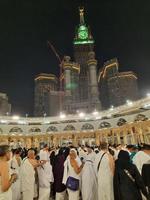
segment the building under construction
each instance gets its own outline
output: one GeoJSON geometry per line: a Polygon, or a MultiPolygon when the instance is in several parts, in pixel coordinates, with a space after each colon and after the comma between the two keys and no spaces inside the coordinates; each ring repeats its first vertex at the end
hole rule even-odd
{"type": "MultiPolygon", "coordinates": [[[[98,78],[97,69],[99,68],[97,64],[97,60],[95,59],[94,46],[94,40],[91,33],[89,26],[85,23],[84,16],[84,9],[82,8],[78,11],[80,11],[80,22],[75,31],[75,36],[73,42],[74,56],[71,60],[70,56],[65,56],[62,62],[51,43],[50,46],[56,55],[59,59],[60,63],[60,77],[58,80],[55,75],[49,74],[42,74],[38,75],[35,79],[35,99],[34,112],[35,116],[42,116],[46,115],[51,116],[57,115],[61,112],[72,114],[76,113],[77,111],[84,112],[92,112],[95,110],[101,110],[108,107],[113,104],[115,106],[122,104],[124,101],[116,99],[121,98],[119,92],[116,93],[117,96],[115,99],[112,87],[117,87],[119,91],[123,88],[118,85],[126,81],[130,84],[127,79],[123,79],[119,77],[128,77],[123,74],[117,72],[118,63],[115,60],[116,66],[114,63],[109,65],[114,66],[114,67],[109,68],[109,74],[112,73],[109,77],[109,79],[106,78],[108,74],[107,71],[109,62],[104,64],[104,68],[99,72],[99,80],[98,78]]],[[[132,87],[133,93],[134,91],[134,87],[132,87]]],[[[132,77],[135,75],[131,73],[132,77]]],[[[135,87],[137,88],[135,81],[135,87]]]]}

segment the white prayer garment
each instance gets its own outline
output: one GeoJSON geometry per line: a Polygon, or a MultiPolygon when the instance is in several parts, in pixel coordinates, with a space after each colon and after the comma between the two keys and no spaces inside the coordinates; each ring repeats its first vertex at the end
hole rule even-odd
{"type": "Polygon", "coordinates": [[[48,151],[42,149],[41,151],[40,149],[39,157],[40,155],[40,160],[50,161],[48,160],[50,160],[49,157],[50,156],[48,151]]]}
{"type": "Polygon", "coordinates": [[[101,151],[96,155],[95,162],[95,169],[97,173],[98,189],[98,200],[114,200],[113,187],[113,174],[110,165],[110,161],[108,153],[103,152],[105,151],[101,151]],[[104,155],[102,159],[100,165],[98,170],[98,165],[101,158],[104,153],[104,155]]]}
{"type": "MultiPolygon", "coordinates": [[[[13,183],[11,187],[12,189],[12,200],[20,200],[21,196],[21,190],[20,175],[20,166],[19,166],[17,161],[15,157],[15,155],[12,159],[10,165],[11,163],[11,168],[14,174],[15,172],[17,175],[17,180],[13,183]]],[[[21,164],[21,160],[20,158],[20,162],[21,164]]]]}
{"type": "Polygon", "coordinates": [[[94,168],[95,153],[93,152],[86,156],[85,164],[82,170],[81,177],[81,183],[82,199],[85,200],[97,200],[97,179],[96,174],[94,168]]]}
{"type": "Polygon", "coordinates": [[[1,175],[0,178],[0,200],[12,200],[12,192],[11,188],[7,189],[9,190],[5,192],[2,191],[1,180],[1,175]]]}
{"type": "Polygon", "coordinates": [[[137,167],[141,175],[143,164],[145,164],[150,161],[150,155],[149,155],[143,151],[139,151],[138,154],[137,152],[133,159],[133,162],[137,167]]]}
{"type": "Polygon", "coordinates": [[[50,187],[48,188],[41,188],[40,186],[39,191],[39,196],[38,200],[49,200],[50,198],[50,187]]]}
{"type": "Polygon", "coordinates": [[[21,190],[23,193],[23,200],[33,200],[34,196],[34,192],[35,178],[35,171],[32,164],[30,162],[27,158],[24,160],[23,160],[20,171],[21,181],[21,190]]]}
{"type": "MultiPolygon", "coordinates": [[[[77,174],[74,169],[71,165],[70,160],[68,155],[68,159],[65,161],[64,166],[64,174],[62,183],[66,185],[67,179],[69,176],[73,177],[79,180],[80,182],[80,174],[77,174]]],[[[79,198],[80,190],[74,191],[73,191],[69,189],[67,189],[68,193],[68,200],[79,200],[79,198]]],[[[75,159],[79,167],[80,167],[82,163],[81,162],[80,158],[77,156],[76,159],[75,159]]]]}
{"type": "Polygon", "coordinates": [[[57,193],[59,192],[56,192],[56,199],[54,200],[66,200],[66,190],[62,192],[57,193]]]}

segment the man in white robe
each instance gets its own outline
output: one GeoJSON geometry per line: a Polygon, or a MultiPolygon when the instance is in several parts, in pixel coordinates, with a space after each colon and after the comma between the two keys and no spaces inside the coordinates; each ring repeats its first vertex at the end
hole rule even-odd
{"type": "Polygon", "coordinates": [[[21,188],[23,200],[33,200],[34,196],[35,177],[35,172],[34,168],[38,166],[38,165],[34,159],[35,158],[35,154],[34,150],[29,150],[28,153],[27,158],[26,158],[22,161],[21,170],[20,168],[21,184],[21,188]]]}
{"type": "Polygon", "coordinates": [[[43,148],[44,149],[41,149],[39,154],[40,158],[40,160],[49,161],[50,160],[49,157],[50,155],[48,151],[49,148],[47,144],[45,144],[43,148]]]}
{"type": "Polygon", "coordinates": [[[49,200],[50,196],[51,183],[54,181],[53,178],[52,167],[49,162],[45,162],[47,163],[43,164],[43,166],[40,166],[37,168],[39,181],[39,200],[49,200]]]}
{"type": "Polygon", "coordinates": [[[143,165],[149,162],[150,162],[150,145],[145,145],[142,150],[137,153],[136,154],[133,159],[133,162],[137,167],[141,175],[143,165]]]}
{"type": "Polygon", "coordinates": [[[98,200],[114,200],[113,185],[113,178],[114,166],[114,162],[113,157],[109,154],[108,150],[107,143],[104,142],[100,144],[101,151],[96,155],[94,166],[95,164],[95,170],[97,174],[98,187],[98,200]]]}
{"type": "Polygon", "coordinates": [[[11,188],[12,188],[12,200],[20,200],[21,196],[20,183],[20,170],[21,160],[22,162],[20,155],[20,151],[18,150],[16,150],[13,157],[11,161],[11,168],[12,172],[17,174],[17,179],[13,184],[11,188]]]}
{"type": "Polygon", "coordinates": [[[87,150],[88,154],[85,159],[85,164],[82,170],[81,177],[81,185],[82,199],[85,200],[97,200],[97,179],[96,174],[94,168],[94,162],[96,154],[93,151],[90,147],[87,147],[87,150]]]}
{"type": "Polygon", "coordinates": [[[39,200],[49,200],[50,196],[51,184],[54,180],[53,176],[52,167],[50,163],[48,150],[48,146],[46,144],[43,149],[40,152],[40,159],[43,164],[44,165],[40,166],[37,168],[39,181],[39,200]]]}

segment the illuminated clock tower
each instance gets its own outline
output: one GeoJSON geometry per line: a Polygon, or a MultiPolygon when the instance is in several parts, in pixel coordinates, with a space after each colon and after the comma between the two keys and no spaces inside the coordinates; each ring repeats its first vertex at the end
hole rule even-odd
{"type": "MultiPolygon", "coordinates": [[[[94,41],[92,36],[90,30],[89,26],[86,25],[84,18],[84,8],[80,8],[79,10],[80,14],[80,24],[76,27],[75,36],[73,43],[74,47],[74,59],[77,64],[78,62],[80,66],[79,83],[79,97],[80,97],[79,101],[81,102],[81,107],[83,103],[83,106],[87,108],[88,111],[91,106],[91,102],[92,103],[90,99],[91,97],[90,89],[91,87],[91,82],[90,78],[91,76],[88,63],[89,57],[90,52],[93,52],[94,46],[94,41]]],[[[96,82],[97,80],[97,76],[96,74],[94,78],[91,79],[95,79],[96,82]]],[[[97,97],[95,98],[98,98],[98,95],[99,94],[95,94],[97,97]]],[[[95,72],[93,73],[96,73],[96,68],[95,66],[95,72]]],[[[96,101],[100,101],[98,99],[96,101]]],[[[97,61],[96,64],[97,66],[97,61]]]]}

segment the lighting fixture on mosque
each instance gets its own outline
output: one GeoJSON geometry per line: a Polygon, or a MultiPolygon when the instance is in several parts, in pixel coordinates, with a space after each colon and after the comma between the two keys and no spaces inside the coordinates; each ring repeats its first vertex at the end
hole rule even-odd
{"type": "Polygon", "coordinates": [[[20,117],[16,115],[15,115],[11,117],[13,118],[11,119],[15,120],[19,120],[20,117]]]}
{"type": "Polygon", "coordinates": [[[60,118],[62,119],[66,118],[66,115],[64,113],[60,113],[60,118]]]}
{"type": "Polygon", "coordinates": [[[113,111],[114,110],[114,106],[113,105],[110,107],[110,111],[113,111]]]}
{"type": "Polygon", "coordinates": [[[49,124],[51,122],[49,121],[44,121],[43,124],[49,124]]]}
{"type": "Polygon", "coordinates": [[[149,108],[150,106],[150,104],[146,104],[142,107],[145,108],[149,108]]]}
{"type": "Polygon", "coordinates": [[[101,120],[102,118],[102,116],[98,116],[97,115],[96,120],[101,120]]]}
{"type": "Polygon", "coordinates": [[[147,93],[147,97],[150,97],[150,93],[147,93]]]}
{"type": "Polygon", "coordinates": [[[22,124],[22,125],[27,123],[24,121],[19,120],[18,123],[18,124],[22,124]]]}
{"type": "Polygon", "coordinates": [[[97,110],[95,110],[92,114],[96,116],[99,114],[97,110]]]}
{"type": "Polygon", "coordinates": [[[126,102],[128,106],[132,106],[133,104],[133,102],[129,100],[126,101],[126,102]]]}
{"type": "Polygon", "coordinates": [[[7,120],[0,120],[0,123],[5,124],[7,123],[7,120]]]}
{"type": "Polygon", "coordinates": [[[81,112],[79,113],[79,117],[84,117],[85,115],[85,113],[81,112]]]}

